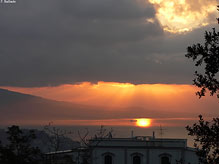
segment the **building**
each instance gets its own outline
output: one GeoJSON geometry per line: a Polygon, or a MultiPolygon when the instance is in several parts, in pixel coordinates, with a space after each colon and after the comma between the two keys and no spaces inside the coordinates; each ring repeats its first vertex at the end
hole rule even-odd
{"type": "Polygon", "coordinates": [[[187,147],[187,139],[167,139],[157,138],[153,135],[154,136],[140,136],[128,138],[97,138],[90,140],[91,160],[91,164],[199,164],[195,149],[187,147]]]}
{"type": "Polygon", "coordinates": [[[86,164],[89,162],[87,162],[89,157],[87,156],[89,153],[90,152],[88,148],[80,147],[69,150],[61,151],[49,152],[44,154],[44,160],[43,164],[86,164]]]}

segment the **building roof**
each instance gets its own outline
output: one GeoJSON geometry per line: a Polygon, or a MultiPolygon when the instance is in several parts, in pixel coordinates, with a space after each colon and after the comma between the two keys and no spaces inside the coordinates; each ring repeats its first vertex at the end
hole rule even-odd
{"type": "Polygon", "coordinates": [[[149,136],[135,136],[137,137],[127,138],[94,138],[90,140],[90,145],[94,147],[118,147],[116,146],[123,147],[145,147],[155,147],[153,148],[160,147],[168,147],[172,148],[176,147],[181,148],[186,148],[187,146],[187,139],[181,139],[163,138],[157,138],[149,136]]]}

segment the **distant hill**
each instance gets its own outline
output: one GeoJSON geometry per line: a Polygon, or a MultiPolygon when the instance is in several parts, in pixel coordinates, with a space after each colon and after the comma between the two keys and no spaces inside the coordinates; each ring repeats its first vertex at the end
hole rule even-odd
{"type": "Polygon", "coordinates": [[[21,121],[27,120],[31,121],[32,120],[46,120],[50,121],[52,120],[79,119],[87,119],[92,118],[89,116],[93,115],[93,118],[96,118],[101,117],[96,115],[97,111],[100,112],[100,110],[94,108],[96,107],[75,104],[67,102],[56,101],[42,98],[40,97],[15,92],[3,89],[0,89],[0,123],[2,122],[3,123],[7,122],[11,120],[23,120],[21,121]]]}
{"type": "MultiPolygon", "coordinates": [[[[50,144],[50,140],[49,142],[50,136],[44,131],[34,129],[34,134],[35,132],[36,137],[31,144],[32,146],[40,148],[40,150],[44,153],[54,151],[52,146],[50,144]]],[[[67,137],[63,138],[62,138],[60,143],[60,147],[59,151],[64,150],[69,150],[73,148],[81,146],[80,145],[80,143],[73,140],[67,137]]],[[[8,135],[7,136],[6,130],[2,129],[0,129],[0,140],[3,145],[7,145],[9,143],[7,139],[8,135]]],[[[22,129],[23,133],[28,133],[29,130],[27,129],[22,129]]]]}
{"type": "Polygon", "coordinates": [[[0,125],[7,125],[24,123],[26,124],[37,123],[42,125],[42,120],[44,125],[51,121],[60,120],[73,120],[106,119],[132,118],[147,117],[153,117],[157,118],[162,117],[178,117],[176,116],[185,117],[191,115],[180,111],[178,111],[169,113],[162,111],[157,112],[156,110],[144,108],[135,107],[129,108],[125,108],[111,109],[93,106],[84,105],[76,104],[68,102],[57,101],[46,99],[39,97],[26,94],[19,93],[3,89],[0,89],[0,125]]]}
{"type": "Polygon", "coordinates": [[[0,104],[1,106],[6,105],[8,105],[12,103],[12,102],[15,103],[20,101],[24,101],[28,99],[33,99],[38,97],[36,97],[31,95],[23,94],[16,92],[10,91],[5,89],[1,89],[0,87],[0,104]]]}

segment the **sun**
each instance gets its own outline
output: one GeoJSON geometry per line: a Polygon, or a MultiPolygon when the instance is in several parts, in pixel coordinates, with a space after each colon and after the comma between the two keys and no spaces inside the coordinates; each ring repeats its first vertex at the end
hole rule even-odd
{"type": "Polygon", "coordinates": [[[136,125],[140,127],[149,127],[151,124],[151,119],[142,118],[140,119],[136,119],[136,125]]]}

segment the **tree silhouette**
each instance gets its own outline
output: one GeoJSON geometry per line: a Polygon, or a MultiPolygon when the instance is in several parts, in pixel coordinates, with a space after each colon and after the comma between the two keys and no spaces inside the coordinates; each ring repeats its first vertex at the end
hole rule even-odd
{"type": "Polygon", "coordinates": [[[5,146],[1,145],[0,146],[0,163],[6,164],[10,164],[14,163],[19,164],[36,164],[42,157],[42,155],[39,149],[31,146],[31,141],[36,138],[35,137],[34,131],[30,130],[28,134],[24,134],[22,130],[20,130],[19,126],[18,126],[12,125],[14,126],[8,127],[8,132],[7,130],[9,144],[5,146]]]}
{"type": "Polygon", "coordinates": [[[188,132],[188,136],[189,135],[194,137],[194,146],[197,150],[197,154],[199,157],[199,161],[203,164],[219,164],[219,118],[212,118],[214,119],[210,122],[204,120],[200,114],[198,124],[194,123],[192,127],[188,126],[186,128],[188,132]]]}
{"type": "MultiPolygon", "coordinates": [[[[188,47],[186,57],[190,58],[197,63],[194,65],[198,67],[204,65],[204,75],[195,70],[195,79],[192,81],[195,83],[193,84],[202,89],[196,93],[200,98],[205,95],[207,90],[209,90],[212,97],[215,93],[219,99],[219,79],[218,75],[219,69],[219,32],[216,31],[214,27],[212,32],[205,32],[205,42],[203,46],[199,43],[188,47]]],[[[205,121],[201,114],[199,117],[199,122],[192,125],[192,127],[188,126],[186,128],[189,135],[194,137],[194,146],[197,150],[197,155],[199,156],[199,160],[201,164],[219,164],[219,118],[213,118],[212,122],[205,121]]],[[[219,25],[219,18],[216,18],[218,22],[219,25]]],[[[218,10],[219,12],[219,6],[217,6],[218,10]]]]}
{"type": "MultiPolygon", "coordinates": [[[[219,81],[218,77],[219,67],[219,32],[216,32],[215,28],[213,28],[213,31],[209,32],[205,31],[205,41],[204,45],[201,45],[200,43],[192,45],[187,48],[187,53],[185,56],[188,58],[192,58],[192,60],[196,62],[195,66],[199,67],[204,65],[204,74],[197,71],[195,71],[195,77],[193,81],[194,85],[202,89],[196,93],[199,97],[200,98],[205,95],[206,91],[209,90],[212,97],[215,93],[219,99],[219,81]]],[[[217,18],[217,19],[219,23],[219,18],[217,18]]],[[[218,5],[218,9],[219,11],[219,7],[218,5]]]]}
{"type": "Polygon", "coordinates": [[[73,134],[73,132],[65,130],[62,129],[57,127],[53,126],[53,123],[51,122],[49,122],[49,124],[45,126],[44,127],[44,131],[48,134],[48,138],[49,142],[47,143],[49,146],[50,151],[60,151],[64,145],[68,144],[69,140],[66,140],[69,138],[66,136],[73,134]]]}

